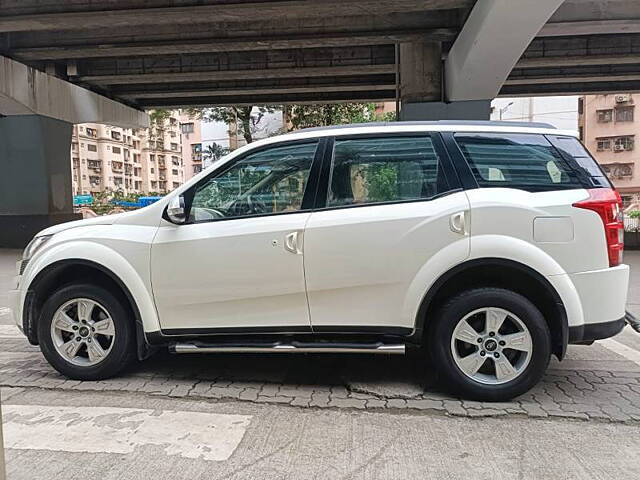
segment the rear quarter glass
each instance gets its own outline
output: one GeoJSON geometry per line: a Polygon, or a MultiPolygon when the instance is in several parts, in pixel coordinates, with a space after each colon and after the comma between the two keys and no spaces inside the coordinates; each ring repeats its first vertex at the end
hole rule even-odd
{"type": "Polygon", "coordinates": [[[597,162],[579,140],[574,137],[565,136],[547,135],[547,139],[556,147],[562,156],[569,164],[573,168],[577,170],[581,179],[585,182],[585,188],[614,188],[606,176],[597,162]]]}
{"type": "Polygon", "coordinates": [[[577,189],[590,185],[583,170],[571,165],[544,135],[527,133],[501,133],[459,132],[453,136],[463,156],[466,160],[477,182],[480,187],[513,188],[531,192],[577,189]]]}

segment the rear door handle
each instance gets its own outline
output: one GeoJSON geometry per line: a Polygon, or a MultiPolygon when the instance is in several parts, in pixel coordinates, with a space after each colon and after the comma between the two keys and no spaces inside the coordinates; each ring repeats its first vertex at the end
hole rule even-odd
{"type": "Polygon", "coordinates": [[[296,254],[302,254],[302,232],[299,231],[295,231],[290,233],[285,236],[284,246],[285,250],[291,253],[296,254]]]}
{"type": "Polygon", "coordinates": [[[467,211],[463,211],[451,215],[450,220],[450,229],[455,233],[462,235],[468,235],[467,222],[467,211]]]}

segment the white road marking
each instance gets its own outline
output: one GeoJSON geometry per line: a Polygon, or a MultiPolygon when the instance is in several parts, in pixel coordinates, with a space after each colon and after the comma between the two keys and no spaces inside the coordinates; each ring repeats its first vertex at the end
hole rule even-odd
{"type": "Polygon", "coordinates": [[[598,343],[608,349],[624,357],[640,366],[640,352],[621,343],[611,338],[608,338],[603,340],[599,340],[598,343]]]}
{"type": "Polygon", "coordinates": [[[0,325],[0,338],[26,338],[15,325],[0,325]]]}
{"type": "Polygon", "coordinates": [[[127,454],[132,453],[136,447],[147,445],[161,445],[167,455],[177,455],[187,458],[200,458],[212,461],[223,461],[228,459],[240,443],[252,417],[243,415],[217,414],[197,412],[106,407],[75,407],[32,405],[3,405],[5,447],[23,450],[41,450],[75,452],[127,454]]]}

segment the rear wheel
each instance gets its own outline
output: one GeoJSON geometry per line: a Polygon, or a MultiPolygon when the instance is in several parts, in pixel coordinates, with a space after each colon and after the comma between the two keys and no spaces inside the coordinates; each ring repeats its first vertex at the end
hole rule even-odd
{"type": "Polygon", "coordinates": [[[496,401],[508,400],[529,390],[540,380],[549,362],[551,346],[549,329],[540,311],[525,297],[509,290],[496,288],[482,288],[467,291],[450,299],[439,311],[430,335],[430,350],[439,372],[452,389],[465,397],[481,400],[496,401]]]}
{"type": "Polygon", "coordinates": [[[87,284],[67,285],[56,292],[44,303],[38,327],[39,342],[44,356],[54,368],[67,377],[80,380],[97,380],[111,377],[127,366],[135,357],[133,322],[128,308],[124,307],[121,299],[108,290],[98,286],[87,284]]]}

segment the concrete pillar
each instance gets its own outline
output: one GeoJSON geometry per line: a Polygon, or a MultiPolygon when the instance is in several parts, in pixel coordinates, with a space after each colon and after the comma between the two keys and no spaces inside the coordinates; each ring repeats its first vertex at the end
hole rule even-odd
{"type": "Polygon", "coordinates": [[[400,92],[401,107],[399,119],[404,121],[435,120],[488,120],[490,116],[490,100],[479,100],[456,102],[444,102],[443,67],[441,47],[440,43],[421,41],[413,42],[401,43],[399,49],[400,92]]]}
{"type": "Polygon", "coordinates": [[[0,118],[0,247],[24,247],[34,234],[48,226],[78,218],[73,212],[70,155],[72,124],[39,115],[18,115],[0,118]]]}

